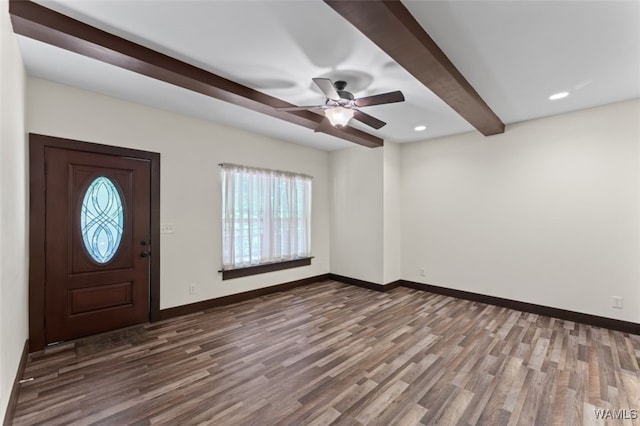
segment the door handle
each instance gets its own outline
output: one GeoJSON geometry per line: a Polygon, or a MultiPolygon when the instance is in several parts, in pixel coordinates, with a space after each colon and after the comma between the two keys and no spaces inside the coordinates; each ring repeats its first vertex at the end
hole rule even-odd
{"type": "Polygon", "coordinates": [[[150,252],[146,252],[144,251],[140,253],[140,257],[141,257],[145,258],[150,256],[150,252]]]}

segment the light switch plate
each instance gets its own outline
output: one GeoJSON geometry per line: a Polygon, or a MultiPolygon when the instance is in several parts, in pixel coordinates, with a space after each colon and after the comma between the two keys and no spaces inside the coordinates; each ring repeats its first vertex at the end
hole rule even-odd
{"type": "Polygon", "coordinates": [[[171,223],[163,223],[162,225],[161,223],[160,233],[163,234],[173,234],[175,231],[175,225],[171,223]]]}

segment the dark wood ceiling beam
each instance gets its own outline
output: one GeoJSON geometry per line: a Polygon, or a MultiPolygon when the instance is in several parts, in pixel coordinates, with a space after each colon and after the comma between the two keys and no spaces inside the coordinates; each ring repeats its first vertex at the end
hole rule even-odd
{"type": "Polygon", "coordinates": [[[504,124],[436,44],[400,1],[323,0],[331,7],[359,30],[367,37],[477,129],[486,136],[504,132],[504,124]]]}
{"type": "MultiPolygon", "coordinates": [[[[15,33],[83,55],[159,80],[255,111],[301,126],[315,130],[325,116],[309,111],[298,111],[290,112],[278,111],[273,108],[295,106],[287,102],[229,80],[210,72],[101,30],[30,1],[10,0],[9,11],[15,33]]],[[[383,145],[382,139],[351,127],[341,128],[323,128],[322,132],[352,142],[369,147],[378,147],[383,145]]]]}

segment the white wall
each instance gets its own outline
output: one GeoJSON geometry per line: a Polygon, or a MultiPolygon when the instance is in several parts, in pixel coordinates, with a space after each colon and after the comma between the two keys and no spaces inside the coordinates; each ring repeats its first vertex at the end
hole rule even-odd
{"type": "Polygon", "coordinates": [[[383,158],[384,216],[383,220],[384,228],[384,239],[383,246],[384,260],[383,283],[388,284],[401,279],[402,272],[401,267],[401,232],[402,228],[401,221],[400,186],[400,177],[401,173],[400,164],[400,146],[392,143],[386,142],[383,148],[383,158]]]}
{"type": "Polygon", "coordinates": [[[383,202],[383,149],[379,148],[372,149],[359,146],[331,152],[331,272],[340,275],[384,285],[383,266],[383,202]]]}
{"type": "Polygon", "coordinates": [[[29,132],[158,152],[161,154],[161,222],[175,224],[175,233],[161,235],[161,309],[250,290],[322,274],[329,273],[329,153],[268,138],[263,136],[69,87],[44,80],[29,78],[27,85],[27,128],[29,132]],[[217,163],[226,162],[305,173],[313,176],[312,247],[313,265],[265,274],[223,281],[218,271],[221,266],[221,207],[220,172],[217,163]],[[189,283],[197,284],[198,294],[189,295],[189,283]]]}
{"type": "Polygon", "coordinates": [[[372,149],[356,146],[331,153],[331,175],[332,179],[331,192],[332,209],[331,224],[331,272],[339,275],[380,284],[388,284],[401,278],[401,235],[399,186],[400,182],[400,149],[398,145],[386,142],[384,147],[372,149]]]}
{"type": "Polygon", "coordinates": [[[510,125],[504,134],[485,138],[475,132],[403,146],[401,152],[401,199],[403,210],[402,270],[404,279],[640,323],[640,100],[636,100],[510,125]],[[612,309],[611,296],[624,297],[624,309],[612,309]],[[425,278],[418,275],[421,267],[427,269],[425,278]]]}
{"type": "Polygon", "coordinates": [[[27,283],[28,272],[27,233],[27,193],[26,150],[24,124],[25,104],[25,73],[21,57],[9,18],[7,1],[1,0],[0,5],[0,180],[0,418],[4,418],[10,393],[17,371],[23,347],[28,335],[27,302],[28,298],[27,283]]]}

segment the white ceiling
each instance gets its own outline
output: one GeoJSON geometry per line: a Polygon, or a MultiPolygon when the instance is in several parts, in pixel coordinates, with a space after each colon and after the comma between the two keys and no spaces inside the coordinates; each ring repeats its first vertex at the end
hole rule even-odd
{"type": "MultiPolygon", "coordinates": [[[[297,105],[321,104],[325,98],[311,82],[312,76],[346,80],[356,98],[400,89],[406,97],[405,103],[368,107],[365,111],[389,124],[377,131],[355,122],[358,128],[392,142],[409,142],[469,131],[474,128],[322,1],[229,1],[67,0],[37,2],[87,23],[297,105]],[[428,127],[423,133],[412,129],[421,123],[428,127]]],[[[505,124],[640,97],[640,1],[406,1],[402,2],[505,124]],[[571,91],[569,98],[549,102],[548,96],[559,91],[571,91]]],[[[349,142],[301,127],[20,36],[20,44],[28,73],[34,76],[290,141],[328,150],[352,146],[349,142]]]]}

